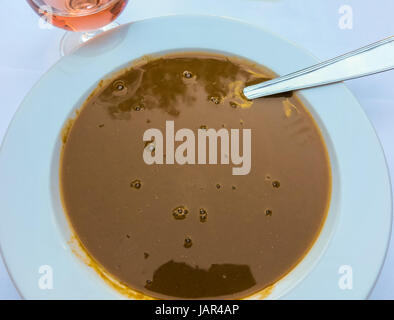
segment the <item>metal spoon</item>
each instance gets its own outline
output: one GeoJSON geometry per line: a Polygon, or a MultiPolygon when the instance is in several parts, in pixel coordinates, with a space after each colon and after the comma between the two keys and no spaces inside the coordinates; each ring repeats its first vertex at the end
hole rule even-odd
{"type": "Polygon", "coordinates": [[[247,87],[243,91],[245,96],[249,99],[253,99],[274,94],[328,84],[356,78],[389,70],[394,68],[394,36],[390,37],[343,55],[296,72],[268,81],[247,87]]]}

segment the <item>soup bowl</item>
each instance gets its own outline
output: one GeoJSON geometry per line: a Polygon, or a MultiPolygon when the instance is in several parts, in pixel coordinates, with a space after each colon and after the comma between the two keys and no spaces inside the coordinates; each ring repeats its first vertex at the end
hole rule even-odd
{"type": "MultiPolygon", "coordinates": [[[[128,294],[128,290],[94,265],[78,246],[63,208],[59,186],[59,167],[62,144],[63,129],[102,79],[107,79],[144,55],[160,55],[173,52],[198,51],[212,52],[244,58],[265,66],[278,75],[283,75],[314,64],[318,60],[302,49],[278,36],[247,23],[231,19],[211,16],[168,16],[127,24],[99,36],[62,59],[48,71],[26,97],[16,114],[5,137],[0,154],[0,240],[3,257],[16,286],[23,297],[33,299],[99,299],[142,298],[128,294]]],[[[328,151],[332,174],[332,190],[329,209],[326,220],[317,240],[296,267],[268,289],[247,298],[252,299],[358,299],[367,297],[377,278],[386,253],[391,225],[391,192],[385,159],[378,138],[359,104],[343,83],[299,91],[296,93],[312,115],[320,129],[328,151]]]]}

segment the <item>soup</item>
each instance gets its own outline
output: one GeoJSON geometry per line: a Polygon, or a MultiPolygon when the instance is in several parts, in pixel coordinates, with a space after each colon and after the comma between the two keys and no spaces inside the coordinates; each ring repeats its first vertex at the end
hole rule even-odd
{"type": "MultiPolygon", "coordinates": [[[[75,234],[86,251],[106,272],[131,289],[150,297],[167,299],[186,298],[243,298],[271,286],[295,267],[313,245],[324,223],[330,200],[331,181],[329,159],[320,131],[307,109],[294,94],[290,93],[249,101],[241,94],[243,87],[273,78],[271,71],[245,60],[216,54],[194,52],[170,54],[155,58],[145,58],[100,85],[87,100],[65,135],[60,169],[63,204],[75,234]],[[168,134],[169,123],[175,131],[184,127],[199,137],[211,129],[223,133],[212,145],[218,148],[218,163],[193,161],[191,156],[185,165],[173,158],[184,141],[168,134]],[[233,132],[238,132],[239,154],[245,153],[245,144],[249,142],[249,169],[240,174],[233,174],[232,168],[241,165],[228,152],[220,153],[229,143],[233,151],[233,132]],[[143,139],[144,133],[153,128],[162,133],[163,141],[157,138],[143,139]],[[162,153],[162,161],[148,164],[144,159],[144,152],[157,160],[162,153]],[[246,137],[246,129],[251,133],[249,141],[241,139],[246,137]]],[[[197,138],[194,142],[196,160],[202,151],[213,152],[209,144],[197,151],[197,138]]],[[[179,150],[178,156],[190,156],[191,149],[179,150]]]]}

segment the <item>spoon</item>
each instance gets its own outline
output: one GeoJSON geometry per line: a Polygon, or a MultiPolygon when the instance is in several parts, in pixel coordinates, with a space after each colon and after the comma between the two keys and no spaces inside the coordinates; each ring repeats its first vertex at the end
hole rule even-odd
{"type": "Polygon", "coordinates": [[[254,85],[246,87],[243,91],[245,96],[249,99],[253,99],[265,96],[301,89],[329,84],[382,72],[387,71],[394,68],[394,35],[378,42],[366,46],[351,52],[296,72],[254,85]]]}

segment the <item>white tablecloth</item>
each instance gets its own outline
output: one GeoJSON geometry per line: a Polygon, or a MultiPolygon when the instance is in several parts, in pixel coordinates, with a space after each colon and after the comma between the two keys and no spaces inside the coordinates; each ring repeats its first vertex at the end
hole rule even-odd
{"type": "MultiPolygon", "coordinates": [[[[330,58],[394,34],[394,21],[391,16],[394,11],[394,1],[389,0],[250,0],[132,0],[118,21],[122,23],[154,16],[187,13],[210,14],[239,18],[261,26],[283,36],[307,49],[321,60],[330,58]],[[344,4],[350,5],[353,11],[353,29],[341,29],[339,22],[341,15],[339,11],[344,4]]],[[[25,95],[46,70],[59,59],[59,42],[64,31],[57,29],[41,29],[37,17],[24,0],[3,1],[0,13],[0,139],[1,142],[11,119],[25,95]]],[[[392,177],[394,173],[394,71],[347,82],[348,86],[360,102],[374,125],[384,148],[392,177]]],[[[394,249],[393,239],[381,274],[371,295],[372,299],[394,299],[394,249]]],[[[0,299],[17,299],[19,296],[10,279],[3,263],[0,258],[0,299]]]]}

